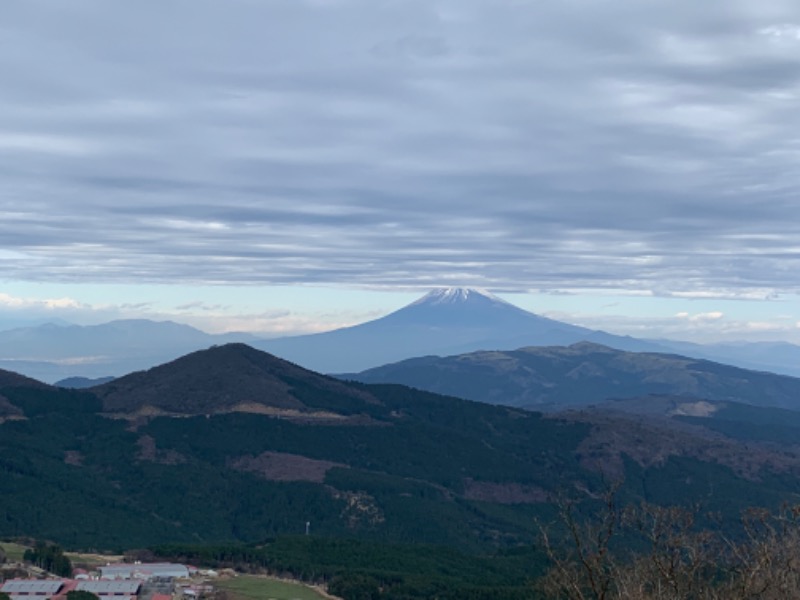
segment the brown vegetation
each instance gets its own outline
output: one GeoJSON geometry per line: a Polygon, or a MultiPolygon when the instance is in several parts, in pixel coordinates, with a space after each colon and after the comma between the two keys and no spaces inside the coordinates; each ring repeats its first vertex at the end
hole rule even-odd
{"type": "Polygon", "coordinates": [[[743,515],[741,533],[735,537],[730,537],[717,528],[698,525],[698,512],[684,508],[643,505],[619,509],[612,489],[606,494],[602,511],[589,523],[579,521],[573,503],[560,503],[560,516],[569,538],[566,551],[552,541],[549,527],[541,527],[542,539],[553,566],[539,586],[547,598],[570,600],[784,600],[800,598],[800,507],[786,507],[777,513],[755,508],[743,515]]]}
{"type": "Polygon", "coordinates": [[[12,404],[7,398],[0,394],[0,424],[6,420],[19,419],[24,418],[23,411],[18,407],[12,404]]]}
{"type": "Polygon", "coordinates": [[[64,463],[73,466],[79,467],[83,466],[84,456],[80,451],[69,450],[64,452],[64,463]]]}
{"type": "Polygon", "coordinates": [[[156,441],[152,436],[147,435],[143,435],[138,438],[137,443],[139,450],[136,457],[140,460],[168,465],[173,465],[186,463],[188,459],[173,449],[163,450],[157,448],[156,441]]]}
{"type": "Polygon", "coordinates": [[[267,451],[257,456],[243,456],[229,461],[228,466],[237,470],[254,473],[266,479],[276,481],[306,481],[322,483],[328,470],[334,467],[347,467],[344,465],[329,461],[317,460],[294,454],[267,451]]]}
{"type": "Polygon", "coordinates": [[[590,434],[582,441],[577,450],[582,467],[602,473],[611,479],[621,478],[624,473],[624,455],[645,468],[664,464],[669,457],[675,456],[696,458],[704,462],[715,463],[729,468],[739,476],[752,481],[758,481],[763,470],[800,476],[800,452],[795,448],[766,443],[750,442],[745,446],[740,442],[700,426],[692,425],[665,418],[658,418],[598,410],[582,410],[559,414],[558,418],[593,424],[590,434]]]}
{"type": "Polygon", "coordinates": [[[515,483],[501,483],[478,481],[468,478],[464,482],[464,497],[469,500],[482,501],[503,504],[520,504],[541,503],[549,501],[550,495],[547,491],[538,486],[515,483]]]}

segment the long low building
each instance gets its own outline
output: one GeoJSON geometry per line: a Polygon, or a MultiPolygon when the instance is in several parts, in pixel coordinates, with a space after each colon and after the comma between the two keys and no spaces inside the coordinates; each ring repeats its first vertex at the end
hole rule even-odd
{"type": "Polygon", "coordinates": [[[190,574],[189,568],[185,565],[169,563],[135,563],[131,564],[121,563],[116,563],[98,567],[101,574],[101,579],[106,580],[127,580],[131,579],[146,580],[157,578],[188,578],[190,574]]]}
{"type": "Polygon", "coordinates": [[[0,587],[0,592],[4,592],[10,596],[12,600],[49,600],[61,594],[66,594],[66,582],[59,580],[27,580],[13,579],[4,582],[0,587]]]}
{"type": "Polygon", "coordinates": [[[0,587],[0,592],[8,593],[12,600],[64,600],[69,591],[86,591],[96,595],[102,600],[137,600],[141,586],[141,582],[136,580],[114,581],[90,580],[25,580],[15,579],[4,582],[0,587]]]}
{"type": "Polygon", "coordinates": [[[138,595],[141,585],[141,581],[131,580],[89,580],[77,582],[76,591],[84,591],[92,593],[102,598],[111,597],[117,599],[121,597],[134,598],[138,595]]]}

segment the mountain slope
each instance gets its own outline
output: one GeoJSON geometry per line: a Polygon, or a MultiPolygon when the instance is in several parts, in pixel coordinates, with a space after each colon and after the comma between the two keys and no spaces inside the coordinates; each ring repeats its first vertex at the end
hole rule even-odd
{"type": "Polygon", "coordinates": [[[800,379],[763,372],[747,370],[702,360],[667,354],[625,352],[594,344],[583,342],[566,347],[528,347],[513,351],[478,352],[447,357],[423,357],[392,364],[341,377],[368,383],[398,383],[429,391],[497,404],[550,410],[598,403],[608,399],[661,394],[719,400],[733,400],[754,405],[779,407],[800,410],[800,379]]]}
{"type": "Polygon", "coordinates": [[[384,317],[352,327],[322,333],[254,342],[253,346],[315,370],[328,373],[356,371],[412,357],[432,354],[447,355],[471,351],[534,345],[542,346],[571,344],[583,340],[590,340],[629,350],[664,350],[658,344],[591,330],[539,316],[516,307],[486,292],[463,288],[436,289],[419,300],[384,317]]]}
{"type": "Polygon", "coordinates": [[[610,415],[545,417],[538,413],[439,396],[394,385],[366,385],[335,381],[237,343],[194,353],[174,362],[86,391],[55,388],[7,375],[0,377],[0,393],[17,414],[0,424],[0,536],[31,535],[72,546],[120,548],[163,542],[260,541],[279,534],[301,534],[309,520],[316,535],[441,544],[475,550],[529,542],[536,537],[536,520],[552,514],[551,498],[566,491],[588,500],[603,484],[603,471],[623,476],[625,497],[663,503],[699,503],[733,521],[747,504],[774,506],[800,492],[800,458],[761,446],[761,439],[740,442],[693,423],[636,423],[610,415]]]}
{"type": "Polygon", "coordinates": [[[19,418],[0,423],[0,479],[3,483],[0,535],[34,535],[72,545],[113,548],[171,541],[256,541],[278,534],[301,533],[310,519],[316,534],[445,544],[470,548],[520,539],[519,522],[528,521],[526,536],[533,534],[531,517],[546,494],[534,481],[553,488],[551,470],[586,481],[597,477],[581,470],[572,454],[586,426],[548,422],[539,415],[435,396],[395,386],[368,387],[339,382],[238,344],[198,352],[145,372],[137,373],[88,391],[60,389],[42,385],[0,388],[19,418]],[[501,503],[484,508],[474,497],[511,484],[516,485],[519,508],[501,503]],[[478,493],[472,481],[484,482],[478,493]],[[323,410],[328,418],[313,418],[323,410]]]}
{"type": "Polygon", "coordinates": [[[90,389],[103,403],[105,412],[126,414],[164,412],[179,415],[193,415],[233,411],[256,412],[261,408],[286,409],[306,413],[334,407],[343,413],[363,408],[365,404],[377,402],[369,394],[338,381],[309,371],[243,344],[235,343],[194,352],[169,363],[121,377],[90,389]],[[313,394],[304,392],[313,389],[313,394]]]}

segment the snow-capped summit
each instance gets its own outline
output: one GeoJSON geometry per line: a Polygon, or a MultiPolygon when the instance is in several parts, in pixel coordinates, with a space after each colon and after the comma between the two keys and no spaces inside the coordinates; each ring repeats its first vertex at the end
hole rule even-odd
{"type": "Polygon", "coordinates": [[[509,304],[484,289],[472,288],[452,287],[450,288],[438,288],[431,291],[410,306],[423,305],[456,304],[477,299],[509,304]]]}
{"type": "Polygon", "coordinates": [[[478,350],[512,349],[530,345],[566,345],[584,340],[611,343],[614,337],[573,325],[556,321],[528,312],[483,290],[456,287],[435,289],[416,301],[379,319],[330,332],[262,341],[255,346],[316,371],[340,373],[359,371],[371,367],[412,357],[435,354],[448,355],[478,350]]]}

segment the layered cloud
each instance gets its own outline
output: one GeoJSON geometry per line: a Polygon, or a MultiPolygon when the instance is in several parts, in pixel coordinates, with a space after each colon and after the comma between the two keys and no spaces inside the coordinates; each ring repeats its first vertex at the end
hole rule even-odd
{"type": "Polygon", "coordinates": [[[92,325],[120,319],[147,319],[160,321],[167,320],[182,322],[211,333],[248,332],[258,336],[269,337],[320,332],[356,324],[364,321],[383,316],[384,311],[343,309],[327,310],[302,310],[280,309],[262,310],[256,312],[221,304],[211,304],[198,300],[172,306],[159,305],[149,302],[121,303],[94,303],[79,301],[70,297],[50,298],[26,297],[0,292],[0,330],[51,323],[63,325],[92,325]]]}
{"type": "Polygon", "coordinates": [[[0,293],[0,308],[5,311],[9,310],[60,311],[85,308],[89,308],[74,299],[68,297],[43,299],[18,297],[5,293],[0,293]]]}
{"type": "Polygon", "coordinates": [[[576,313],[549,311],[546,316],[588,327],[641,338],[683,340],[701,343],[724,342],[747,340],[752,342],[782,340],[796,343],[800,342],[800,323],[788,315],[774,315],[760,320],[729,316],[720,311],[702,312],[698,313],[680,312],[671,317],[638,316],[630,315],[614,315],[595,313],[576,313]]]}
{"type": "Polygon", "coordinates": [[[27,281],[312,284],[421,287],[454,283],[510,290],[610,289],[692,297],[764,297],[800,288],[800,172],[796,167],[800,149],[800,8],[793,2],[588,1],[465,0],[213,1],[6,0],[0,12],[0,279],[27,281]]]}

